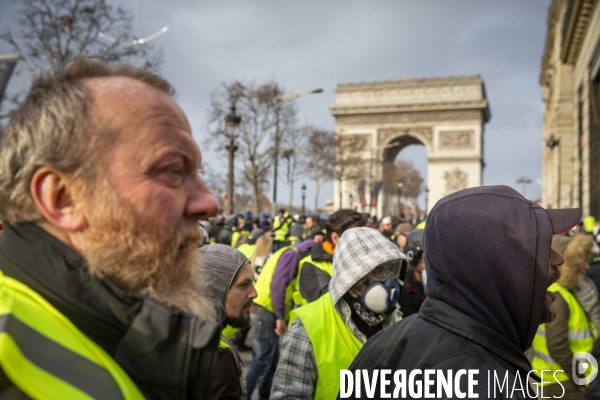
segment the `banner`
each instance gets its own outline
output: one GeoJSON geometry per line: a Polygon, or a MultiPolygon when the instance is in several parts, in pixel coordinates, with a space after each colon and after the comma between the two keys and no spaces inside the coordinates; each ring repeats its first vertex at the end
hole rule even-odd
{"type": "Polygon", "coordinates": [[[366,180],[361,180],[359,183],[358,188],[358,192],[360,203],[362,207],[366,207],[367,203],[366,204],[365,192],[366,180]]]}
{"type": "Polygon", "coordinates": [[[17,55],[4,56],[0,55],[0,101],[3,95],[9,79],[12,73],[17,61],[20,57],[17,55]]]}
{"type": "Polygon", "coordinates": [[[378,195],[382,188],[383,184],[383,180],[376,180],[371,193],[371,198],[370,207],[377,207],[378,197],[378,195]]]}

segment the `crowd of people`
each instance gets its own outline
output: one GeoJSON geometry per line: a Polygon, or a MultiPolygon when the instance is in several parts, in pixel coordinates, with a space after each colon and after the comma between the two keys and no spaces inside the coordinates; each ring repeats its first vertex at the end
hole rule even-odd
{"type": "MultiPolygon", "coordinates": [[[[4,222],[0,243],[0,397],[48,399],[250,399],[256,390],[261,399],[341,399],[341,370],[357,377],[378,371],[479,371],[479,386],[468,386],[467,380],[455,379],[456,390],[483,398],[575,398],[600,396],[600,379],[585,379],[598,371],[589,358],[576,359],[581,352],[599,357],[596,339],[599,326],[600,225],[576,209],[544,209],[507,186],[469,188],[444,197],[431,210],[426,220],[416,226],[392,215],[373,222],[368,215],[342,208],[324,220],[316,216],[293,216],[282,210],[272,219],[220,215],[217,203],[197,173],[203,161],[186,116],[173,98],[173,88],[159,76],[131,66],[110,67],[98,60],[78,59],[63,71],[37,79],[3,133],[0,151],[0,217],[4,222]],[[490,396],[489,373],[504,377],[514,385],[490,396]],[[239,351],[246,350],[250,343],[253,359],[246,372],[239,351]],[[530,373],[551,370],[553,379],[530,373]]],[[[384,378],[372,382],[369,390],[355,390],[351,398],[374,398],[368,393],[385,393],[384,378]]],[[[438,398],[453,398],[441,387],[437,387],[438,398]]],[[[407,398],[419,398],[410,388],[407,398]]]]}

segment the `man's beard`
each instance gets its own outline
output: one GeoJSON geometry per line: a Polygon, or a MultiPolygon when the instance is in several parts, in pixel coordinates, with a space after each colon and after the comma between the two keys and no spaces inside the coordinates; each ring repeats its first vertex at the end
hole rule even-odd
{"type": "Polygon", "coordinates": [[[232,318],[228,317],[225,320],[225,324],[228,325],[233,326],[231,327],[242,329],[248,327],[250,324],[249,312],[248,314],[243,314],[236,318],[232,318]]]}
{"type": "Polygon", "coordinates": [[[548,323],[552,322],[555,318],[556,314],[552,305],[553,304],[545,304],[545,306],[542,317],[541,323],[548,323]]]}
{"type": "MultiPolygon", "coordinates": [[[[551,322],[555,319],[556,315],[555,311],[552,305],[555,300],[556,295],[552,293],[549,295],[547,291],[544,301],[544,309],[541,323],[547,323],[551,322]],[[554,298],[554,300],[550,301],[547,296],[550,296],[554,298]]],[[[549,272],[549,278],[548,276],[549,283],[548,287],[550,287],[553,283],[557,282],[560,277],[560,272],[557,267],[550,267],[549,272]]]]}
{"type": "Polygon", "coordinates": [[[138,215],[118,198],[108,187],[108,183],[104,181],[104,186],[97,186],[86,210],[88,221],[88,227],[84,233],[86,244],[82,252],[92,275],[108,278],[119,287],[128,292],[148,297],[175,311],[185,311],[196,315],[205,320],[216,320],[216,313],[213,305],[204,295],[204,285],[201,274],[201,254],[197,249],[202,237],[197,223],[161,230],[138,215]]]}

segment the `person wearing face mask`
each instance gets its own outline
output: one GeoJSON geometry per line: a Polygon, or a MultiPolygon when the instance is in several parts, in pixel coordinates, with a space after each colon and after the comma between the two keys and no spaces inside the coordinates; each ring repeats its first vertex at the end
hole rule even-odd
{"type": "MultiPolygon", "coordinates": [[[[378,334],[367,342],[348,369],[353,374],[360,370],[372,375],[373,371],[386,369],[412,371],[432,370],[455,374],[459,371],[477,370],[476,381],[471,386],[466,379],[457,380],[451,394],[438,379],[428,386],[428,393],[437,393],[437,399],[457,398],[459,391],[472,398],[527,398],[540,396],[539,384],[530,384],[529,378],[539,377],[540,369],[532,366],[524,353],[532,344],[540,323],[553,321],[552,303],[555,297],[550,286],[561,276],[557,267],[564,262],[563,256],[551,249],[552,236],[569,230],[579,222],[581,209],[544,209],[507,186],[484,186],[461,190],[439,200],[428,214],[423,243],[428,279],[426,290],[427,296],[419,311],[378,334]],[[506,377],[504,389],[500,389],[489,376],[506,377]]],[[[380,393],[382,386],[380,380],[374,384],[375,393],[380,393]]],[[[352,398],[369,398],[364,390],[352,398]]],[[[553,379],[547,372],[543,377],[546,381],[553,379]]],[[[552,397],[544,391],[544,398],[552,397]]]]}
{"type": "Polygon", "coordinates": [[[397,308],[400,288],[396,280],[403,266],[407,262],[406,257],[396,245],[376,230],[365,227],[347,229],[338,241],[333,257],[333,272],[327,292],[316,301],[292,311],[290,315],[291,324],[282,344],[281,355],[274,377],[271,395],[271,399],[330,399],[335,397],[339,389],[340,370],[348,367],[367,339],[399,319],[397,308]]]}
{"type": "Polygon", "coordinates": [[[418,312],[426,297],[425,292],[425,277],[423,276],[425,271],[425,263],[423,247],[423,230],[419,229],[410,233],[407,238],[405,247],[406,255],[409,261],[410,265],[405,278],[400,298],[400,308],[403,318],[418,312]]]}
{"type": "MultiPolygon", "coordinates": [[[[309,253],[299,262],[298,279],[295,285],[293,297],[295,305],[305,305],[317,299],[328,290],[328,286],[332,273],[332,265],[333,253],[340,238],[347,229],[364,226],[366,222],[365,216],[353,210],[346,209],[342,209],[335,212],[326,222],[326,228],[327,236],[326,240],[321,240],[315,239],[315,243],[311,248],[309,253]]],[[[318,231],[314,236],[318,236],[318,231]]]]}

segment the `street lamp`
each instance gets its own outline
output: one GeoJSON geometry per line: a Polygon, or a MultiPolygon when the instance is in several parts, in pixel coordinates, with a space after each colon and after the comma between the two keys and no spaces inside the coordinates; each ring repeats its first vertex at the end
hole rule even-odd
{"type": "Polygon", "coordinates": [[[228,212],[230,216],[234,213],[234,153],[237,149],[235,143],[238,133],[239,124],[241,123],[241,118],[236,113],[236,109],[233,103],[230,108],[230,113],[225,118],[225,134],[230,139],[230,143],[226,148],[229,154],[228,186],[228,212]]]}
{"type": "Polygon", "coordinates": [[[398,182],[397,187],[397,208],[397,214],[399,217],[402,213],[402,208],[401,199],[403,186],[403,182],[398,182]]]}
{"type": "Polygon", "coordinates": [[[517,183],[521,183],[522,185],[522,191],[523,197],[526,197],[526,185],[530,184],[532,181],[531,179],[525,176],[523,176],[517,180],[517,183]]]}
{"type": "Polygon", "coordinates": [[[274,152],[274,173],[273,190],[272,213],[273,217],[276,213],[277,205],[277,189],[278,167],[279,147],[281,138],[280,135],[281,134],[279,124],[280,111],[282,103],[285,101],[293,100],[300,97],[312,94],[323,93],[323,89],[319,88],[310,91],[277,96],[272,99],[276,101],[275,111],[276,109],[274,152]]]}
{"type": "Polygon", "coordinates": [[[302,214],[304,217],[305,213],[305,202],[306,188],[307,190],[305,183],[303,183],[301,188],[302,194],[302,214]]]}

